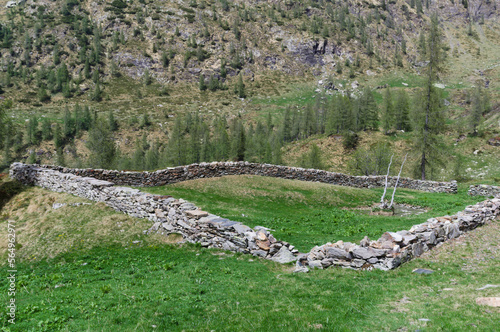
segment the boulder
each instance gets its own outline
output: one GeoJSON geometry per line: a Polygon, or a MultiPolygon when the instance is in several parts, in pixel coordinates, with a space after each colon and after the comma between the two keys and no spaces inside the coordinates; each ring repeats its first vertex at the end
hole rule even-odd
{"type": "Polygon", "coordinates": [[[297,260],[297,257],[292,254],[286,247],[282,246],[279,250],[277,254],[275,254],[272,258],[273,261],[283,264],[289,263],[297,260]]]}

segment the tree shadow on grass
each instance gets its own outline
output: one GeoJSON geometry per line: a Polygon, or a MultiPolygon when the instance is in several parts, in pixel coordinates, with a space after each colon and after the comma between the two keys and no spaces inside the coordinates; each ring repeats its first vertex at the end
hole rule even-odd
{"type": "Polygon", "coordinates": [[[28,188],[28,187],[22,184],[16,180],[12,180],[8,179],[8,174],[0,174],[0,210],[2,210],[5,205],[14,197],[22,192],[28,188]]]}

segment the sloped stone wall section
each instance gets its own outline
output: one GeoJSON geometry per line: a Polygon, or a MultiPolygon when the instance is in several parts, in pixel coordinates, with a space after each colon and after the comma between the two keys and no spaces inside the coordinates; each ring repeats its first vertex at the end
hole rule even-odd
{"type": "Polygon", "coordinates": [[[486,197],[492,196],[496,196],[500,195],[500,187],[498,186],[486,185],[483,184],[479,185],[471,185],[468,194],[472,196],[488,196],[486,197]]]}
{"type": "MultiPolygon", "coordinates": [[[[326,268],[334,266],[356,269],[378,269],[387,270],[395,268],[404,262],[418,256],[445,241],[459,236],[464,232],[471,230],[500,216],[500,196],[475,204],[454,215],[427,219],[425,223],[415,225],[409,230],[385,233],[376,241],[371,241],[366,237],[358,244],[340,241],[315,247],[309,253],[301,254],[289,243],[275,239],[268,229],[258,226],[253,229],[243,224],[202,211],[193,204],[182,199],[176,199],[170,196],[148,194],[132,188],[115,186],[113,182],[86,176],[80,176],[67,172],[63,173],[53,169],[18,163],[13,163],[10,169],[10,176],[25,184],[39,186],[53,191],[69,193],[95,201],[102,202],[115,209],[135,217],[146,218],[154,222],[152,226],[147,232],[158,232],[166,235],[174,233],[180,234],[188,242],[199,243],[204,247],[217,248],[250,254],[282,263],[297,261],[296,271],[306,272],[311,268],[326,268]]],[[[74,170],[77,175],[81,170],[74,170]]],[[[83,175],[89,175],[87,170],[83,175]]]]}
{"type": "MultiPolygon", "coordinates": [[[[112,182],[118,185],[141,186],[158,186],[196,179],[203,178],[220,177],[230,175],[254,175],[317,182],[361,188],[383,187],[385,183],[385,176],[355,176],[314,169],[309,169],[267,164],[260,164],[245,162],[212,162],[169,168],[152,172],[136,172],[93,169],[74,169],[47,165],[43,165],[39,167],[55,170],[64,173],[69,173],[85,177],[89,177],[112,182]]],[[[402,188],[432,192],[457,193],[457,181],[445,182],[426,181],[407,178],[400,178],[398,186],[402,188]]],[[[397,177],[388,177],[389,186],[394,186],[397,177]]]]}
{"type": "Polygon", "coordinates": [[[339,266],[357,269],[375,269],[390,270],[448,240],[459,237],[463,233],[482,225],[500,216],[500,196],[496,198],[487,200],[468,207],[463,211],[451,216],[431,218],[424,223],[412,226],[410,230],[406,230],[395,232],[386,232],[377,241],[371,241],[366,237],[357,245],[352,243],[340,241],[315,247],[308,253],[300,256],[297,262],[297,271],[306,271],[308,267],[315,268],[326,268],[332,266],[339,266]]]}
{"type": "Polygon", "coordinates": [[[295,261],[298,251],[293,246],[286,242],[276,240],[270,232],[264,227],[251,228],[238,222],[233,221],[202,211],[193,204],[182,199],[176,199],[170,196],[155,195],[142,192],[136,189],[126,187],[114,186],[114,183],[89,177],[83,177],[68,173],[63,173],[50,169],[18,163],[13,163],[10,168],[10,177],[16,179],[25,184],[39,186],[52,191],[72,194],[98,202],[102,202],[118,211],[123,212],[135,217],[147,218],[155,223],[147,232],[158,232],[166,235],[174,233],[182,235],[185,241],[193,243],[200,243],[204,247],[216,248],[249,254],[285,263],[295,261]]]}

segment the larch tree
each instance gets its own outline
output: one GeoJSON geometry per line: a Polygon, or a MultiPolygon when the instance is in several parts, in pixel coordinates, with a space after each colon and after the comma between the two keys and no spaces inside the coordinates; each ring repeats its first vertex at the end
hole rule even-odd
{"type": "Polygon", "coordinates": [[[426,39],[426,56],[428,61],[425,86],[417,98],[418,102],[414,110],[415,127],[416,137],[414,149],[419,155],[418,172],[422,180],[426,179],[428,168],[434,168],[435,165],[440,163],[442,152],[438,135],[444,129],[444,106],[440,90],[435,87],[441,68],[444,58],[442,43],[443,36],[439,26],[437,14],[431,15],[431,23],[430,30],[426,39]]]}

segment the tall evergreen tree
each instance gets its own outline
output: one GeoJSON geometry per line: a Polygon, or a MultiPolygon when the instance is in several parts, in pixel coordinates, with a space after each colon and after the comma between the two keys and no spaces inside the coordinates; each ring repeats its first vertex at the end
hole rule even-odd
{"type": "Polygon", "coordinates": [[[112,132],[107,121],[100,120],[99,118],[89,132],[86,146],[90,151],[89,162],[91,167],[100,168],[104,168],[104,169],[112,167],[117,153],[117,149],[113,139],[112,132]]]}
{"type": "Polygon", "coordinates": [[[437,14],[431,15],[431,23],[427,41],[427,59],[429,62],[427,66],[426,81],[424,89],[420,95],[415,112],[415,128],[416,136],[415,149],[419,154],[419,160],[418,171],[422,179],[425,180],[427,175],[428,169],[441,164],[442,151],[440,148],[440,141],[438,135],[444,128],[444,106],[442,100],[441,91],[434,86],[442,69],[443,56],[442,41],[442,34],[439,27],[437,14]]]}
{"type": "Polygon", "coordinates": [[[474,135],[478,134],[477,133],[477,127],[480,125],[484,109],[483,102],[481,94],[481,90],[479,86],[474,90],[472,98],[472,109],[471,109],[469,122],[474,135]]]}
{"type": "Polygon", "coordinates": [[[387,88],[385,92],[384,99],[383,114],[382,118],[383,126],[385,133],[387,133],[394,127],[395,121],[395,110],[392,95],[390,88],[387,88]]]}
{"type": "Polygon", "coordinates": [[[398,91],[396,98],[395,108],[396,114],[395,125],[396,129],[406,131],[404,132],[411,131],[411,127],[409,115],[410,113],[410,104],[408,96],[404,89],[398,91]]]}

